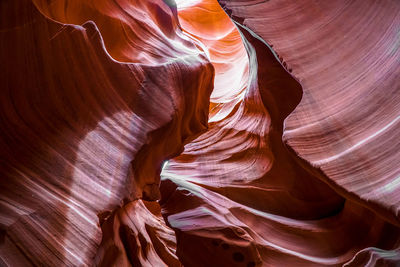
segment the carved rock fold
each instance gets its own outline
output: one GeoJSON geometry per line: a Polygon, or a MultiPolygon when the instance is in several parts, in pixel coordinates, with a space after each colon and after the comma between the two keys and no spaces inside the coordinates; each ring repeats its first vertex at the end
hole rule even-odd
{"type": "Polygon", "coordinates": [[[393,0],[288,1],[200,0],[114,0],[8,0],[0,2],[0,79],[1,83],[0,110],[0,266],[248,266],[397,266],[400,261],[400,222],[399,218],[400,184],[400,127],[400,63],[399,58],[400,4],[393,0]]]}

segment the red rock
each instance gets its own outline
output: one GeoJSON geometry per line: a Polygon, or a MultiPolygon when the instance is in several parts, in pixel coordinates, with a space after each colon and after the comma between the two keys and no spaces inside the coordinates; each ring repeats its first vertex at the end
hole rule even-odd
{"type": "MultiPolygon", "coordinates": [[[[6,63],[1,66],[2,93],[0,97],[1,121],[0,151],[1,155],[0,218],[2,239],[0,249],[2,265],[25,265],[29,263],[36,265],[90,265],[98,250],[102,237],[98,216],[138,198],[154,199],[158,198],[159,171],[164,160],[179,153],[186,138],[205,129],[208,116],[209,96],[212,90],[213,68],[204,55],[189,39],[181,39],[172,10],[161,1],[149,2],[145,5],[154,13],[144,13],[143,21],[134,19],[130,22],[157,33],[161,31],[147,16],[153,16],[170,23],[173,40],[166,36],[159,36],[159,41],[166,46],[157,53],[152,50],[153,59],[140,63],[124,63],[119,61],[129,45],[131,53],[141,54],[143,50],[135,47],[129,36],[119,34],[113,27],[122,27],[114,10],[115,19],[104,39],[96,21],[110,17],[104,13],[80,18],[84,25],[64,24],[56,21],[59,1],[51,2],[55,12],[46,15],[43,6],[48,2],[38,1],[34,5],[29,1],[6,1],[1,3],[1,61],[6,63]],[[116,44],[108,54],[105,39],[116,44]],[[170,46],[177,50],[165,50],[170,46]]],[[[82,7],[76,6],[71,11],[89,12],[81,1],[82,7]]],[[[124,10],[119,9],[121,22],[128,15],[124,10]]],[[[148,40],[136,40],[143,47],[143,42],[150,44],[148,40]]],[[[160,254],[160,261],[169,261],[160,254]]],[[[74,23],[76,19],[72,18],[68,23],[74,23]]],[[[102,233],[108,236],[116,233],[102,233]]],[[[113,222],[119,218],[110,218],[113,222]]]]}
{"type": "MultiPolygon", "coordinates": [[[[315,22],[318,18],[316,10],[327,17],[324,21],[331,23],[331,28],[317,28],[313,31],[325,42],[329,42],[329,30],[346,22],[332,19],[334,15],[340,13],[311,1],[309,5],[285,3],[262,1],[257,2],[221,1],[226,10],[237,24],[244,37],[245,44],[250,60],[250,80],[244,97],[225,118],[209,124],[209,130],[187,145],[180,156],[170,161],[162,173],[163,181],[161,187],[163,212],[169,223],[177,232],[177,254],[184,265],[191,266],[215,265],[220,266],[315,266],[327,265],[396,264],[399,260],[399,229],[393,225],[393,216],[375,208],[374,204],[361,201],[334,183],[335,179],[301,155],[301,151],[312,151],[311,141],[321,154],[336,153],[323,138],[342,134],[342,145],[351,145],[346,138],[352,138],[352,128],[342,128],[333,121],[330,130],[323,128],[331,118],[327,112],[348,112],[346,116],[359,116],[348,110],[334,110],[336,106],[348,105],[348,98],[340,98],[352,93],[333,83],[344,73],[336,68],[325,69],[337,55],[345,52],[345,47],[332,52],[328,46],[320,47],[321,52],[312,54],[315,44],[319,47],[316,37],[308,32],[313,26],[308,20],[315,22]],[[294,122],[300,128],[308,123],[311,111],[322,118],[306,128],[322,131],[319,135],[291,136],[294,122]],[[322,78],[329,74],[334,87],[330,91],[322,78]],[[303,104],[314,94],[321,100],[303,104]],[[310,88],[314,80],[321,81],[319,87],[310,88]],[[312,71],[315,77],[303,78],[301,70],[305,75],[312,71]],[[304,55],[302,63],[298,57],[298,48],[304,55]],[[298,25],[296,17],[304,18],[304,23],[298,25]],[[274,44],[275,54],[271,51],[267,42],[274,44]],[[318,59],[319,65],[314,64],[318,59]]],[[[357,164],[336,166],[335,171],[344,177],[359,170],[353,168],[363,163],[361,159],[357,164]]],[[[369,163],[374,157],[366,146],[365,166],[377,171],[379,162],[374,166],[369,163]]],[[[378,89],[382,97],[396,88],[396,81],[392,80],[392,87],[378,89]]],[[[348,79],[358,79],[357,68],[353,74],[350,65],[346,73],[348,79]]],[[[394,77],[399,67],[387,70],[387,75],[394,77]]],[[[369,89],[359,85],[361,103],[365,100],[361,91],[369,89]]],[[[347,180],[354,185],[360,183],[355,176],[347,180]]],[[[341,60],[342,69],[350,62],[341,60]]],[[[393,23],[389,15],[385,23],[393,23]]],[[[360,41],[353,46],[363,48],[360,41]]],[[[389,150],[389,158],[397,154],[389,150]]],[[[391,165],[392,170],[398,170],[397,165],[391,165]]],[[[373,188],[373,183],[363,183],[373,188]]],[[[385,147],[381,147],[381,153],[385,153],[385,147]]],[[[378,39],[380,33],[373,33],[378,39]]],[[[336,6],[344,8],[344,3],[336,6]]],[[[367,34],[376,29],[370,28],[367,34]]],[[[372,103],[364,102],[367,107],[372,103]]],[[[220,88],[215,85],[215,92],[220,88]]]]}
{"type": "Polygon", "coordinates": [[[398,122],[400,111],[399,77],[400,69],[398,42],[400,4],[395,1],[354,1],[350,2],[342,1],[327,2],[323,1],[308,1],[295,3],[291,1],[251,1],[219,1],[235,18],[267,42],[274,45],[274,49],[293,71],[293,75],[299,80],[303,88],[303,96],[301,102],[285,121],[284,141],[303,159],[317,169],[323,171],[323,179],[347,197],[373,209],[394,223],[400,226],[399,213],[400,194],[398,178],[400,174],[399,164],[392,164],[400,155],[398,122]]]}
{"type": "Polygon", "coordinates": [[[400,173],[396,160],[399,156],[399,59],[398,34],[400,27],[400,5],[393,1],[281,1],[207,0],[182,1],[156,0],[134,1],[130,0],[22,0],[0,2],[0,77],[2,92],[0,98],[0,266],[74,266],[79,265],[118,266],[397,266],[400,261],[399,197],[398,180],[400,173]]]}

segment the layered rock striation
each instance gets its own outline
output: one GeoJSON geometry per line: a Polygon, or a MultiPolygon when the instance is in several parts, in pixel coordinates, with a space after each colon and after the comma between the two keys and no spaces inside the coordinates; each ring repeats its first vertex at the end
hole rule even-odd
{"type": "MultiPolygon", "coordinates": [[[[399,264],[399,232],[397,220],[397,178],[399,169],[397,165],[377,158],[386,153],[392,162],[397,154],[396,113],[399,69],[398,50],[394,46],[399,27],[398,12],[399,6],[392,1],[368,5],[364,3],[339,1],[330,4],[312,1],[302,3],[263,1],[219,1],[242,34],[249,60],[249,74],[244,95],[222,119],[215,120],[211,117],[208,131],[187,145],[180,156],[170,161],[162,173],[162,206],[167,221],[177,233],[178,255],[184,264],[190,266],[316,266],[327,265],[374,266],[399,264]],[[193,250],[189,244],[200,248],[193,250]]],[[[206,0],[194,5],[193,9],[207,10],[215,16],[216,12],[206,0]]],[[[227,89],[215,84],[214,92],[227,89]]],[[[202,36],[191,26],[191,33],[202,36]]],[[[220,107],[230,104],[216,101],[220,107]]]]}
{"type": "Polygon", "coordinates": [[[138,247],[145,252],[156,250],[159,254],[152,252],[139,259],[142,265],[159,262],[169,265],[178,261],[170,250],[162,251],[164,237],[159,235],[160,229],[171,235],[164,222],[156,220],[139,199],[155,200],[159,198],[159,171],[164,160],[179,154],[186,139],[207,127],[209,97],[212,90],[214,69],[196,43],[183,35],[177,24],[176,12],[162,1],[121,1],[117,2],[103,1],[25,1],[1,1],[1,16],[1,69],[2,93],[0,97],[1,121],[0,155],[1,161],[0,212],[1,238],[0,251],[1,265],[18,266],[23,265],[72,266],[93,264],[94,259],[108,259],[103,265],[127,263],[139,252],[130,251],[114,238],[115,244],[108,244],[108,238],[119,233],[129,240],[134,236],[139,239],[145,226],[149,233],[144,244],[138,242],[138,247]],[[141,219],[133,225],[126,221],[133,216],[141,219]],[[155,249],[144,246],[148,242],[155,249]]]}
{"type": "Polygon", "coordinates": [[[0,2],[0,76],[2,93],[0,97],[0,265],[16,266],[267,266],[396,266],[400,263],[399,182],[399,106],[399,60],[400,5],[395,1],[277,1],[211,0],[184,1],[137,0],[30,0],[6,1],[0,2]]]}

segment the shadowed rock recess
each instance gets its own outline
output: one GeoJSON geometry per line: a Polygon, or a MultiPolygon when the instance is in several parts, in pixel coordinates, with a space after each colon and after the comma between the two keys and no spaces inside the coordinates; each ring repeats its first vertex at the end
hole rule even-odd
{"type": "Polygon", "coordinates": [[[306,0],[302,1],[272,0],[1,0],[0,10],[0,266],[163,266],[226,267],[285,266],[400,266],[400,2],[395,0],[306,0]]]}

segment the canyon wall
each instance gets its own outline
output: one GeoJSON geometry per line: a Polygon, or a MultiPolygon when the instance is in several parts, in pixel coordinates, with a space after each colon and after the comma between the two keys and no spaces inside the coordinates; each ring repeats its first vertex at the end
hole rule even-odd
{"type": "Polygon", "coordinates": [[[31,0],[9,1],[0,1],[0,78],[1,83],[0,110],[0,266],[248,266],[396,266],[400,263],[399,177],[400,129],[400,60],[400,4],[393,0],[288,1],[200,0],[144,0],[31,0]]]}

